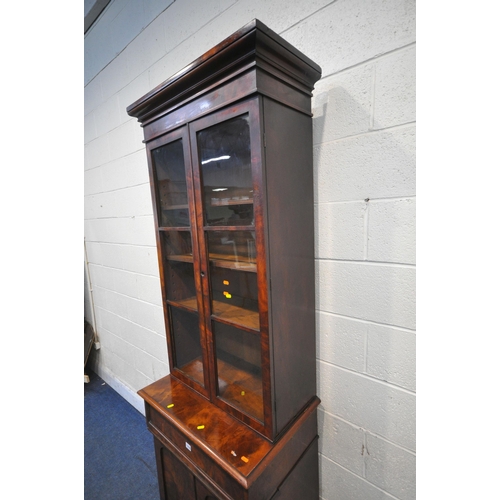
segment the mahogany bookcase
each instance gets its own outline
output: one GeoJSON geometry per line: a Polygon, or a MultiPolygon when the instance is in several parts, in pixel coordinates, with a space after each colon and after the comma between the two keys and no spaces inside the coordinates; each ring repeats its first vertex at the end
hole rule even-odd
{"type": "Polygon", "coordinates": [[[154,436],[161,499],[259,499],[318,499],[318,454],[315,338],[314,207],[313,186],[311,92],[321,73],[320,67],[258,20],[254,20],[128,107],[127,112],[138,119],[143,128],[149,168],[170,369],[170,374],[138,392],[145,401],[147,424],[154,436]]]}

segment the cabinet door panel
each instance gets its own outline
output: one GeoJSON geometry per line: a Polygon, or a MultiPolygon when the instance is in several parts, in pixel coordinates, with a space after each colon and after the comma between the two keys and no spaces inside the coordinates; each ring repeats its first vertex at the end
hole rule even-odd
{"type": "Polygon", "coordinates": [[[271,393],[269,358],[267,282],[263,206],[263,176],[261,131],[259,113],[260,100],[255,98],[203,117],[189,125],[194,183],[197,208],[198,236],[202,266],[208,275],[202,280],[206,330],[209,340],[210,360],[214,368],[211,380],[211,399],[231,413],[267,435],[272,434],[271,393]]]}
{"type": "Polygon", "coordinates": [[[166,500],[197,500],[195,485],[195,478],[187,468],[167,449],[162,446],[161,451],[164,483],[166,500]]]}
{"type": "Polygon", "coordinates": [[[198,480],[196,480],[196,499],[199,500],[219,500],[219,497],[216,496],[206,487],[198,480]]]}

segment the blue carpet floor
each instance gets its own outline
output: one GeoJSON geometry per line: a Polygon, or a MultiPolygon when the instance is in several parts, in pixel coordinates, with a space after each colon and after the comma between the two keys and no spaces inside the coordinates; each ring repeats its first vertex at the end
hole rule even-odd
{"type": "Polygon", "coordinates": [[[153,437],[147,429],[144,416],[126,401],[115,391],[93,372],[86,370],[91,382],[84,384],[84,476],[85,500],[159,500],[159,495],[154,450],[153,437]]]}

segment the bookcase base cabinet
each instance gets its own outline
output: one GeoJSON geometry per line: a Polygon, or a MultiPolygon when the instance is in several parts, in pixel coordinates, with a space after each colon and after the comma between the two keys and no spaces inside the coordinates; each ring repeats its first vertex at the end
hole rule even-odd
{"type": "Polygon", "coordinates": [[[154,437],[160,496],[162,500],[314,500],[319,499],[317,414],[318,398],[313,399],[277,441],[271,443],[256,432],[202,398],[168,376],[140,391],[146,402],[146,417],[149,429],[154,437]]]}
{"type": "MultiPolygon", "coordinates": [[[[160,500],[213,500],[234,499],[223,492],[221,492],[217,485],[205,478],[192,472],[187,464],[170,448],[155,438],[155,446],[157,458],[157,465],[160,476],[160,500]]],[[[285,479],[273,493],[271,497],[262,497],[250,490],[242,493],[241,499],[284,500],[315,500],[319,498],[318,483],[318,441],[316,437],[288,474],[285,479]]]]}

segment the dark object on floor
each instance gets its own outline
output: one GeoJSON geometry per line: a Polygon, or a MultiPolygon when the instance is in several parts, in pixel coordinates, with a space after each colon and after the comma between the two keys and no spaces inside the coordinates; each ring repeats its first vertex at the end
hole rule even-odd
{"type": "Polygon", "coordinates": [[[94,331],[91,325],[84,319],[84,382],[87,383],[90,381],[88,376],[85,372],[85,369],[88,358],[94,342],[94,331]]]}
{"type": "Polygon", "coordinates": [[[158,500],[159,492],[155,462],[153,438],[146,427],[144,416],[94,373],[89,371],[90,382],[84,385],[84,476],[85,500],[158,500]]]}

